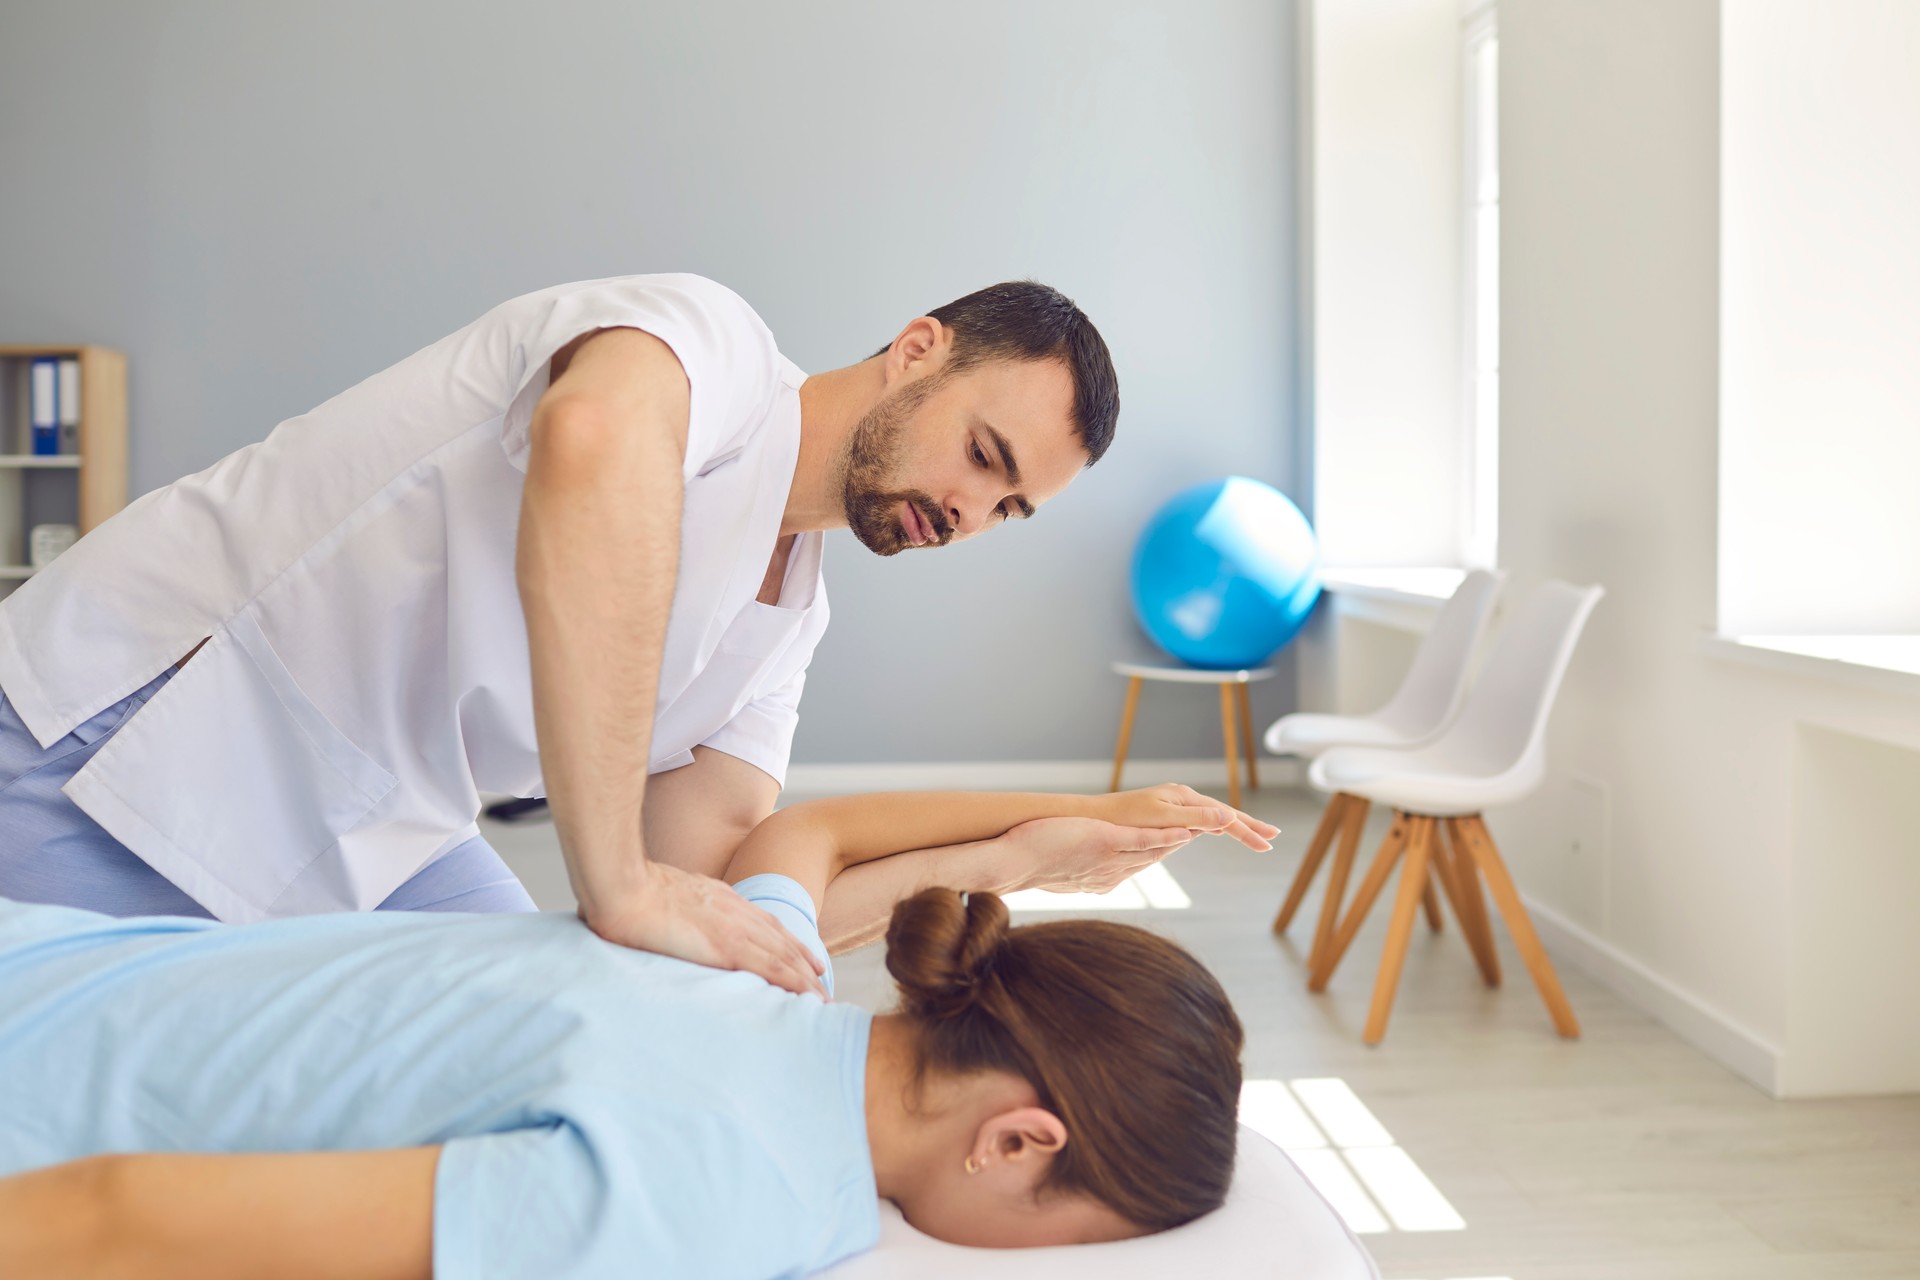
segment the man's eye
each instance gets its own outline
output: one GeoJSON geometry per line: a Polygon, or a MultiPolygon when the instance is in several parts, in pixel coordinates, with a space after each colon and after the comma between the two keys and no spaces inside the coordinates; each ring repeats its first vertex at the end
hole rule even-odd
{"type": "Polygon", "coordinates": [[[987,466],[987,461],[985,455],[976,442],[969,442],[969,456],[972,461],[983,468],[987,466]]]}

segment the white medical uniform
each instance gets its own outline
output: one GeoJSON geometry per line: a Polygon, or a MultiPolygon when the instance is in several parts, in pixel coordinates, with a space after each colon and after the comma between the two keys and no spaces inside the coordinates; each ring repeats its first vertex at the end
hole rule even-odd
{"type": "Polygon", "coordinates": [[[208,642],[65,787],[66,794],[109,833],[223,920],[239,921],[373,907],[433,858],[475,834],[480,793],[544,794],[535,736],[527,639],[513,560],[533,408],[548,384],[552,354],[583,333],[616,325],[646,330],[672,347],[691,383],[680,567],[663,651],[649,771],[677,769],[704,743],[783,780],[806,667],[827,621],[819,532],[797,537],[777,605],[757,603],[798,458],[802,372],[782,356],[761,319],[734,293],[701,277],[657,274],[568,284],[517,298],[212,466],[130,504],[0,604],[0,687],[43,747],[150,681],[208,636],[208,642]]]}

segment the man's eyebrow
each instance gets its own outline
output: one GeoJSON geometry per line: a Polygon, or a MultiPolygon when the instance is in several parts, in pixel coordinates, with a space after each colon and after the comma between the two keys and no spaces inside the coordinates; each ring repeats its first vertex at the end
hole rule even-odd
{"type": "MultiPolygon", "coordinates": [[[[980,424],[992,440],[999,454],[1004,471],[1010,483],[1017,486],[1021,483],[1021,474],[1010,445],[1004,436],[982,419],[980,424]]],[[[1031,519],[1035,510],[1029,501],[1016,493],[1011,499],[1019,510],[1021,519],[1031,519]]]]}
{"type": "Polygon", "coordinates": [[[1016,486],[1022,484],[1022,476],[1009,444],[1005,437],[990,424],[983,421],[981,425],[995,445],[1009,483],[1016,486]]]}

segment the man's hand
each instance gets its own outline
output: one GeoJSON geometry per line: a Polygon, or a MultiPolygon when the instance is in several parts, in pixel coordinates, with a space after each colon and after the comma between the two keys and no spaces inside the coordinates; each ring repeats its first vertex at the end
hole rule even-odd
{"type": "Polygon", "coordinates": [[[639,889],[625,900],[633,905],[603,915],[584,918],[596,934],[611,942],[716,968],[751,971],[774,985],[795,993],[827,994],[819,976],[824,970],[812,954],[769,914],[752,905],[719,880],[649,860],[639,889]]]}
{"type": "Polygon", "coordinates": [[[1097,797],[1092,801],[1095,815],[1112,823],[1141,827],[1185,827],[1194,831],[1229,835],[1250,849],[1263,852],[1271,849],[1271,838],[1279,833],[1279,829],[1181,784],[1170,783],[1097,797]]]}
{"type": "Polygon", "coordinates": [[[1093,818],[1055,817],[1033,820],[1012,828],[996,843],[1014,868],[1016,889],[1038,888],[1052,892],[1104,893],[1192,840],[1194,832],[1186,828],[1123,826],[1093,818]]]}

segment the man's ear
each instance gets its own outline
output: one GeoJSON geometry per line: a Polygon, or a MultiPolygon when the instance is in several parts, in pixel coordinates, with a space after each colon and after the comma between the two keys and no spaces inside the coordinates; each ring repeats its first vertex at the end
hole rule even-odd
{"type": "Polygon", "coordinates": [[[896,338],[887,353],[885,364],[889,380],[910,372],[931,372],[921,367],[928,362],[941,363],[951,342],[951,332],[939,321],[928,315],[914,319],[896,338]]]}
{"type": "Polygon", "coordinates": [[[983,1172],[1014,1173],[1029,1183],[1037,1181],[1067,1142],[1067,1132],[1062,1121],[1050,1111],[1039,1107],[1020,1107],[990,1117],[981,1124],[971,1151],[971,1161],[983,1172]]]}

